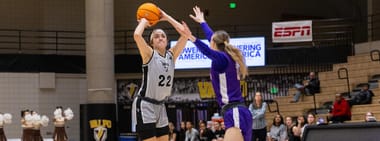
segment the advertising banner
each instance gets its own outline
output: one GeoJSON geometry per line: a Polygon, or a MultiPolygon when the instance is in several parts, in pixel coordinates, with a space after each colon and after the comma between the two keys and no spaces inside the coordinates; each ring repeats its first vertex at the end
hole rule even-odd
{"type": "Polygon", "coordinates": [[[296,42],[301,42],[312,41],[312,21],[310,20],[306,20],[305,21],[301,21],[281,22],[273,22],[272,25],[272,39],[273,43],[277,43],[296,42]]]}

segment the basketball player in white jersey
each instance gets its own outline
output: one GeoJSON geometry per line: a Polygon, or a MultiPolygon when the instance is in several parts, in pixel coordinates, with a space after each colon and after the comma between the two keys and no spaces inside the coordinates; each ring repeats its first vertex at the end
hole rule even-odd
{"type": "MultiPolygon", "coordinates": [[[[145,29],[150,26],[148,21],[146,19],[142,18],[135,30],[134,34],[134,38],[142,58],[143,77],[142,84],[137,97],[134,100],[132,108],[132,124],[136,125],[136,131],[141,139],[144,141],[168,141],[168,135],[169,131],[168,124],[168,120],[166,110],[164,103],[165,99],[170,96],[174,77],[174,66],[176,58],[179,56],[187,42],[187,38],[180,36],[176,45],[168,50],[166,48],[168,44],[167,34],[161,29],[156,29],[151,32],[149,44],[145,41],[142,35],[145,29]]],[[[168,21],[175,29],[183,29],[183,26],[178,22],[161,10],[161,17],[160,21],[168,21]]]]}

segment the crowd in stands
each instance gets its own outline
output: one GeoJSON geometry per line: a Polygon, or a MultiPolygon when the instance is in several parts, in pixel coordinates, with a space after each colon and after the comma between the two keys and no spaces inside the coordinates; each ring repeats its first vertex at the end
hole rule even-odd
{"type": "MultiPolygon", "coordinates": [[[[297,116],[295,120],[290,116],[284,117],[280,114],[276,114],[273,118],[273,120],[270,125],[263,125],[265,130],[264,131],[263,137],[257,137],[263,135],[257,132],[257,129],[253,128],[252,132],[256,137],[252,137],[252,141],[302,141],[303,133],[306,127],[316,125],[322,124],[326,124],[322,118],[317,119],[316,115],[313,113],[309,113],[306,115],[301,115],[297,116]],[[268,127],[269,131],[265,128],[268,127]]],[[[223,125],[223,121],[211,121],[207,122],[203,120],[199,120],[198,126],[196,128],[191,121],[182,121],[178,130],[177,130],[173,122],[169,122],[169,141],[223,141],[223,137],[225,133],[225,128],[223,125]]],[[[366,122],[376,122],[376,119],[372,112],[367,112],[363,121],[366,122]]],[[[254,122],[252,126],[256,126],[254,122]]]]}
{"type": "MultiPolygon", "coordinates": [[[[310,72],[308,76],[304,74],[278,75],[263,75],[251,76],[246,79],[248,91],[248,100],[253,101],[248,106],[253,118],[252,131],[252,140],[263,141],[301,141],[305,127],[311,125],[333,123],[343,123],[351,119],[351,108],[353,105],[370,104],[374,94],[369,88],[368,84],[362,85],[361,91],[351,97],[347,97],[339,93],[335,95],[335,100],[326,121],[322,119],[317,119],[316,115],[312,113],[295,117],[288,116],[284,119],[282,115],[278,114],[273,117],[272,123],[268,125],[265,119],[265,114],[268,106],[265,100],[271,99],[280,96],[286,96],[289,88],[296,87],[297,91],[292,102],[298,102],[301,95],[310,95],[320,93],[319,81],[314,72],[310,72]],[[274,87],[278,91],[273,91],[274,87]]],[[[222,140],[225,132],[223,122],[217,121],[208,121],[200,120],[196,126],[190,121],[180,122],[180,128],[176,129],[175,123],[169,123],[170,132],[169,133],[170,141],[218,141],[222,140]]],[[[196,78],[179,78],[174,80],[172,94],[190,94],[199,93],[198,82],[207,82],[211,80],[206,77],[200,77],[196,78]]],[[[136,80],[130,80],[126,81],[118,81],[118,96],[119,100],[132,99],[137,93],[142,81],[136,80]]],[[[365,122],[376,122],[376,118],[372,112],[367,112],[363,118],[365,122]]]]}
{"type": "MultiPolygon", "coordinates": [[[[289,102],[295,103],[299,101],[301,96],[306,95],[312,95],[320,92],[320,83],[314,72],[310,72],[308,77],[303,73],[292,74],[288,74],[284,75],[283,74],[261,75],[253,75],[246,78],[248,95],[245,99],[248,101],[254,100],[253,94],[259,91],[262,95],[263,99],[270,100],[280,96],[294,95],[293,100],[289,102]],[[291,88],[295,88],[297,89],[296,93],[288,94],[288,90],[291,88]]],[[[194,78],[178,78],[174,79],[172,91],[173,95],[184,95],[188,94],[199,95],[198,82],[209,82],[211,78],[205,77],[198,77],[194,78]]],[[[117,85],[118,102],[132,101],[133,97],[137,94],[141,84],[141,80],[118,80],[117,85]]],[[[369,83],[363,85],[362,90],[358,93],[352,96],[353,97],[347,100],[350,105],[370,104],[374,95],[374,94],[369,88],[369,83]]],[[[183,99],[177,99],[184,101],[190,101],[183,99]]]]}
{"type": "Polygon", "coordinates": [[[187,122],[182,121],[180,125],[180,128],[177,130],[172,122],[169,123],[169,141],[222,141],[225,133],[225,127],[222,121],[214,121],[210,122],[213,124],[207,124],[205,120],[200,120],[198,124],[198,128],[195,127],[191,121],[185,121],[187,122]]]}
{"type": "MultiPolygon", "coordinates": [[[[360,92],[352,97],[353,98],[345,98],[341,95],[343,94],[336,94],[335,102],[334,103],[330,114],[328,118],[328,120],[332,122],[333,123],[342,123],[346,121],[351,120],[351,107],[354,105],[371,104],[372,102],[372,98],[374,95],[374,93],[370,90],[369,89],[369,85],[368,83],[364,85],[363,85],[360,92]]],[[[366,114],[370,116],[374,114],[371,113],[368,113],[366,114]]]]}

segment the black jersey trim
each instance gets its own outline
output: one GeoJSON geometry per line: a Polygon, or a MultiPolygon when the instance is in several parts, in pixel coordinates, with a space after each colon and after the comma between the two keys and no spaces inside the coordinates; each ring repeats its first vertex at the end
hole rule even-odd
{"type": "Polygon", "coordinates": [[[148,73],[148,66],[147,65],[142,67],[143,71],[142,69],[143,73],[143,82],[141,90],[139,95],[143,97],[145,97],[147,86],[148,84],[147,83],[148,75],[147,77],[148,73]]]}

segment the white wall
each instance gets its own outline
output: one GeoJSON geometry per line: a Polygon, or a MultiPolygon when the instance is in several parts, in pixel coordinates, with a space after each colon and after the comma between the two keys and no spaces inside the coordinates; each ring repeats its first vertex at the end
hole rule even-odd
{"type": "MultiPolygon", "coordinates": [[[[55,89],[40,89],[39,82],[40,76],[39,78],[40,73],[0,73],[0,112],[7,113],[11,113],[13,116],[12,123],[4,127],[7,138],[20,138],[22,131],[20,120],[20,111],[24,109],[29,109],[37,111],[42,115],[46,115],[51,119],[56,106],[63,106],[64,108],[71,107],[74,113],[74,119],[67,122],[66,129],[69,139],[75,141],[79,141],[80,137],[80,130],[79,105],[86,102],[87,87],[86,82],[85,75],[81,74],[55,74],[55,89]]],[[[54,128],[52,122],[50,122],[49,126],[41,129],[41,133],[44,138],[51,138],[54,128]]]]}

